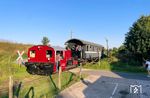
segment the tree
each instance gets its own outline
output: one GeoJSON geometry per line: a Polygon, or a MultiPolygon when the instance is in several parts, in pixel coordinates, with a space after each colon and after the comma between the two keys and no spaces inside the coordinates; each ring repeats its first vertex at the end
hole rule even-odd
{"type": "Polygon", "coordinates": [[[141,16],[132,26],[131,28],[130,26],[129,32],[127,32],[125,39],[125,40],[124,44],[126,49],[136,57],[134,58],[138,58],[138,60],[142,60],[144,58],[142,57],[147,58],[150,56],[149,52],[150,54],[150,16],[141,16]]]}
{"type": "Polygon", "coordinates": [[[49,37],[43,37],[42,42],[43,45],[48,45],[49,41],[50,42],[48,38],[49,37]]]}
{"type": "Polygon", "coordinates": [[[118,53],[121,54],[125,54],[126,53],[126,49],[124,45],[121,45],[118,49],[118,53]]]}

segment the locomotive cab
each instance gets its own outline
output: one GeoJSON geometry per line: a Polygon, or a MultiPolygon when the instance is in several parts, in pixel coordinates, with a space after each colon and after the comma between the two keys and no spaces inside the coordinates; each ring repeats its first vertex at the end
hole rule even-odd
{"type": "MultiPolygon", "coordinates": [[[[62,70],[66,70],[67,69],[68,63],[72,59],[71,51],[70,50],[67,50],[63,48],[60,48],[60,47],[53,47],[55,51],[55,55],[60,54],[61,59],[60,59],[60,63],[59,66],[61,66],[62,70]]],[[[55,61],[56,61],[56,58],[55,58],[55,61]]],[[[56,56],[55,56],[56,57],[56,56]]],[[[58,68],[57,69],[58,69],[58,68]]]]}

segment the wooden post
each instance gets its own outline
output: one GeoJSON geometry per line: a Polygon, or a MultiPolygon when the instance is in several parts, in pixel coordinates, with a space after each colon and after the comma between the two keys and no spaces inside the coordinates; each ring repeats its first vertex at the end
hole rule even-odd
{"type": "Polygon", "coordinates": [[[19,67],[21,67],[21,62],[22,62],[20,58],[18,61],[19,67]]]}
{"type": "Polygon", "coordinates": [[[59,70],[58,83],[58,88],[61,89],[61,76],[62,70],[61,66],[59,66],[59,70]]]}
{"type": "Polygon", "coordinates": [[[0,77],[2,77],[2,72],[0,67],[0,77]]]}
{"type": "Polygon", "coordinates": [[[100,50],[98,54],[99,54],[99,67],[101,63],[100,62],[101,57],[100,50]]]}
{"type": "Polygon", "coordinates": [[[13,98],[13,81],[11,75],[9,78],[9,98],[13,98]]]}
{"type": "Polygon", "coordinates": [[[80,63],[80,68],[79,75],[81,79],[82,77],[82,63],[80,63]]]}

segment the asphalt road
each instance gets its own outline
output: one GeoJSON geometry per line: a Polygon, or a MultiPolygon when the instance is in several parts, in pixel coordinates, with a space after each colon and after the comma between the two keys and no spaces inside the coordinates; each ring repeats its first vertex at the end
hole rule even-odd
{"type": "MultiPolygon", "coordinates": [[[[85,79],[81,80],[80,82],[76,83],[70,87],[62,91],[57,97],[58,98],[150,98],[150,78],[147,78],[147,76],[143,74],[136,74],[126,73],[116,72],[106,71],[88,70],[83,70],[82,73],[85,73],[90,75],[85,79]]],[[[74,69],[73,72],[77,72],[80,70],[78,69],[74,69]]]]}

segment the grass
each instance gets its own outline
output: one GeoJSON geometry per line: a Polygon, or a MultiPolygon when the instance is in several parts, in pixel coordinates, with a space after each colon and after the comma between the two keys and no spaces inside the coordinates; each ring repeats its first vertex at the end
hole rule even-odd
{"type": "Polygon", "coordinates": [[[27,74],[24,67],[20,67],[16,62],[17,56],[18,58],[17,50],[21,51],[25,51],[25,55],[24,53],[23,57],[25,60],[27,56],[27,52],[28,48],[32,45],[27,45],[15,43],[5,42],[0,42],[0,78],[1,76],[0,81],[0,87],[2,83],[8,80],[8,76],[13,75],[15,76],[13,77],[20,78],[29,76],[29,74],[27,74]]]}
{"type": "MultiPolygon", "coordinates": [[[[56,88],[55,87],[52,82],[49,76],[35,76],[37,77],[41,78],[40,79],[29,81],[20,81],[21,85],[20,90],[18,90],[19,88],[19,86],[16,86],[16,91],[15,89],[14,95],[19,97],[20,98],[32,98],[33,95],[33,98],[55,98],[56,95],[62,90],[66,88],[76,82],[80,80],[79,76],[77,75],[75,75],[69,72],[62,72],[61,81],[62,81],[61,85],[62,89],[60,90],[56,88]]],[[[52,75],[52,78],[57,87],[58,81],[58,75],[57,73],[52,75]]],[[[0,97],[4,98],[8,98],[7,93],[0,97]]],[[[16,83],[19,84],[19,82],[16,83]]]]}
{"type": "Polygon", "coordinates": [[[84,64],[84,68],[90,69],[105,70],[113,71],[124,72],[139,73],[146,73],[145,67],[144,69],[143,66],[131,65],[130,64],[119,61],[117,58],[114,57],[112,58],[106,59],[108,58],[103,59],[99,62],[95,64],[89,63],[85,65],[84,64]]]}

